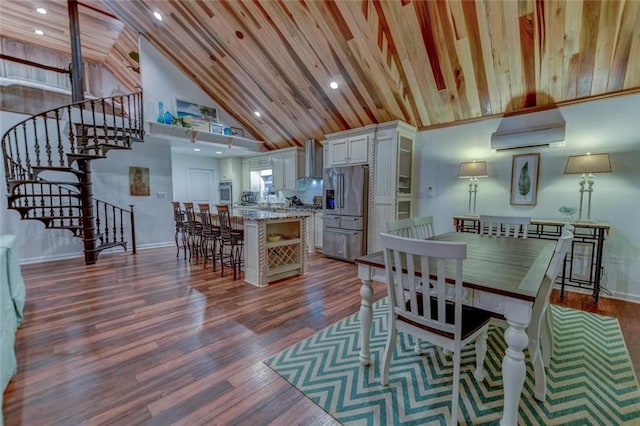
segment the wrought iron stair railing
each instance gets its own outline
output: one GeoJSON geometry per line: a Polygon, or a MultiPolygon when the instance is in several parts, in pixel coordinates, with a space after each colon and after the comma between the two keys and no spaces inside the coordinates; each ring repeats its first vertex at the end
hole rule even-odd
{"type": "Polygon", "coordinates": [[[131,149],[132,142],[143,142],[142,93],[131,94],[79,102],[40,113],[16,124],[1,137],[7,187],[8,207],[17,210],[23,219],[32,219],[42,221],[47,228],[68,230],[84,241],[85,263],[94,264],[100,251],[116,246],[121,246],[126,250],[125,230],[130,230],[132,250],[135,254],[135,227],[133,206],[127,209],[93,198],[90,163],[94,159],[106,158],[108,151],[116,149],[131,149]]]}

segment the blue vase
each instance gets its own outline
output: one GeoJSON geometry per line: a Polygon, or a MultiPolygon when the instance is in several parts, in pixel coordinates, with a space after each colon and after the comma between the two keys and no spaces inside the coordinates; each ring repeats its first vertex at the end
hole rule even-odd
{"type": "Polygon", "coordinates": [[[163,124],[165,123],[164,111],[163,106],[163,102],[158,102],[159,113],[157,118],[156,121],[163,124]]]}
{"type": "Polygon", "coordinates": [[[173,118],[172,114],[168,111],[167,110],[164,114],[164,123],[170,125],[172,124],[173,118]]]}

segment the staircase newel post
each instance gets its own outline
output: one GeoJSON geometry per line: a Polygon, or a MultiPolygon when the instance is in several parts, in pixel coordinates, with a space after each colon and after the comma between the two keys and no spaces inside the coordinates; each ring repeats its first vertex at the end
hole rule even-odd
{"type": "Polygon", "coordinates": [[[97,246],[97,239],[94,221],[95,218],[94,213],[91,174],[91,166],[89,160],[78,160],[79,167],[82,172],[80,179],[81,193],[80,197],[82,213],[83,241],[84,245],[85,264],[89,265],[96,263],[98,255],[97,246]]]}
{"type": "Polygon", "coordinates": [[[135,255],[136,253],[136,247],[135,226],[134,205],[130,205],[130,214],[131,232],[132,250],[132,254],[135,255]]]}

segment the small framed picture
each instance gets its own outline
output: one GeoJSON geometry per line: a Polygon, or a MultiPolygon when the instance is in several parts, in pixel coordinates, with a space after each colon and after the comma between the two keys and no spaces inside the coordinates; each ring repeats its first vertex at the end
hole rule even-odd
{"type": "Polygon", "coordinates": [[[134,166],[129,168],[129,176],[130,196],[150,196],[149,168],[134,166]]]}
{"type": "Polygon", "coordinates": [[[526,205],[535,206],[537,203],[538,179],[539,175],[539,165],[540,153],[534,153],[534,154],[514,155],[512,161],[512,174],[511,178],[510,205],[526,205]]]}
{"type": "Polygon", "coordinates": [[[230,134],[233,136],[244,137],[244,132],[242,128],[232,127],[230,127],[230,134]]]}
{"type": "Polygon", "coordinates": [[[219,123],[211,123],[211,133],[216,134],[223,134],[224,132],[224,125],[219,123]]]}

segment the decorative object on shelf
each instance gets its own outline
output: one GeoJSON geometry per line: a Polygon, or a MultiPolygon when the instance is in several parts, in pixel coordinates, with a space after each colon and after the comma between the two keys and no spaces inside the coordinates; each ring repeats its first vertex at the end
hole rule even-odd
{"type": "Polygon", "coordinates": [[[164,115],[164,124],[172,125],[173,123],[173,116],[169,111],[165,111],[163,115],[164,115]]]}
{"type": "Polygon", "coordinates": [[[562,220],[565,222],[572,222],[573,220],[573,216],[577,211],[577,209],[572,207],[563,206],[559,208],[559,212],[563,214],[563,216],[562,220]]]}
{"type": "Polygon", "coordinates": [[[596,154],[587,153],[586,155],[581,155],[569,156],[565,167],[564,174],[581,174],[579,184],[580,200],[578,221],[591,222],[590,216],[591,204],[591,199],[595,178],[593,173],[610,173],[612,170],[608,153],[596,154]],[[583,219],[583,202],[584,192],[588,192],[587,214],[586,219],[583,219]],[[586,183],[587,189],[584,188],[586,183]]]}
{"type": "Polygon", "coordinates": [[[511,189],[510,190],[510,205],[527,205],[536,206],[537,200],[540,153],[530,154],[514,155],[512,161],[511,189]]]}
{"type": "Polygon", "coordinates": [[[233,137],[234,136],[244,137],[244,132],[242,128],[232,127],[230,127],[230,133],[233,137]]]}
{"type": "Polygon", "coordinates": [[[192,124],[183,117],[172,117],[172,121],[171,124],[175,126],[179,126],[184,128],[186,129],[190,129],[192,128],[192,124]]]}
{"type": "Polygon", "coordinates": [[[133,60],[137,65],[138,66],[130,66],[132,65],[125,66],[128,68],[132,69],[135,73],[140,73],[140,68],[139,64],[140,62],[139,53],[135,51],[130,51],[128,54],[129,58],[133,60]]]}
{"type": "Polygon", "coordinates": [[[223,130],[223,134],[225,135],[229,135],[231,134],[230,129],[230,128],[225,126],[223,130]]]}
{"type": "Polygon", "coordinates": [[[219,123],[211,123],[210,125],[211,133],[216,134],[220,134],[221,136],[224,132],[224,125],[219,123]]]}
{"type": "Polygon", "coordinates": [[[130,196],[150,196],[149,172],[149,168],[134,166],[129,168],[129,176],[130,196]]]}
{"type": "Polygon", "coordinates": [[[163,105],[163,102],[158,102],[158,108],[159,112],[156,120],[158,123],[165,124],[165,117],[164,115],[165,113],[163,105]]]}
{"type": "Polygon", "coordinates": [[[476,202],[478,183],[478,177],[488,177],[487,170],[486,161],[475,161],[471,162],[464,162],[460,163],[458,178],[469,178],[468,190],[469,194],[468,209],[468,214],[476,215],[476,202]]]}

